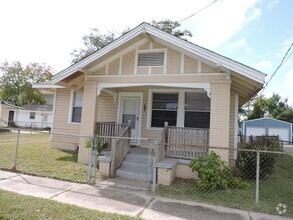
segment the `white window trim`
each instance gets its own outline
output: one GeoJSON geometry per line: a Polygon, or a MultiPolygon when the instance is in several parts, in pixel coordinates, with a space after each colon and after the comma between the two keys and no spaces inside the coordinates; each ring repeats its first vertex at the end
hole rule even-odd
{"type": "Polygon", "coordinates": [[[151,130],[159,131],[163,130],[163,128],[153,127],[151,127],[152,111],[152,105],[153,97],[153,93],[178,93],[178,100],[177,119],[176,126],[179,127],[184,127],[185,111],[185,93],[188,92],[203,92],[190,89],[149,89],[148,94],[148,101],[147,118],[146,129],[151,130]]]}
{"type": "Polygon", "coordinates": [[[148,75],[150,75],[152,74],[151,71],[152,68],[163,68],[163,74],[166,74],[167,64],[167,48],[156,48],[154,49],[136,49],[135,60],[135,76],[138,72],[138,68],[139,69],[147,68],[148,70],[148,75]],[[164,64],[161,66],[138,66],[138,57],[139,53],[151,53],[154,52],[163,52],[164,54],[164,64]]]}
{"type": "Polygon", "coordinates": [[[73,90],[73,89],[71,90],[70,99],[69,109],[68,120],[68,124],[79,125],[82,123],[80,122],[72,122],[72,116],[73,102],[74,92],[78,90],[73,90]]]}
{"type": "Polygon", "coordinates": [[[36,119],[36,112],[34,111],[29,111],[29,120],[37,120],[36,119]],[[34,118],[32,119],[31,117],[31,113],[34,113],[34,118]]]}

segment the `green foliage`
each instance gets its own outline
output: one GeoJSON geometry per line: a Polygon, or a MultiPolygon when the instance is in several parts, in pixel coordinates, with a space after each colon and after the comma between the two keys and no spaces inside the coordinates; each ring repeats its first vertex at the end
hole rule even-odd
{"type": "MultiPolygon", "coordinates": [[[[236,166],[240,171],[243,177],[250,179],[256,179],[257,152],[242,151],[238,151],[237,161],[236,162],[236,166]]],[[[265,138],[259,138],[259,139],[250,143],[241,143],[238,147],[239,149],[256,150],[258,149],[264,151],[280,151],[279,141],[275,139],[269,138],[271,139],[265,138]]],[[[273,174],[275,170],[275,163],[277,154],[269,153],[260,153],[260,160],[259,175],[260,179],[262,179],[273,174]]]]}
{"type": "Polygon", "coordinates": [[[0,96],[3,100],[15,105],[20,106],[28,104],[45,104],[45,100],[41,94],[37,89],[32,89],[32,84],[37,83],[43,82],[51,79],[52,75],[52,69],[44,64],[32,63],[24,66],[19,62],[14,62],[11,64],[5,61],[0,67],[0,96]]]}
{"type": "Polygon", "coordinates": [[[102,142],[100,137],[96,136],[89,138],[86,140],[86,146],[87,148],[91,148],[92,144],[95,147],[98,153],[98,156],[101,155],[102,151],[103,151],[108,147],[108,143],[104,143],[102,142]]]}
{"type": "Polygon", "coordinates": [[[189,165],[193,171],[198,173],[199,180],[197,183],[197,190],[206,191],[224,190],[230,188],[243,188],[247,185],[239,179],[233,176],[231,169],[227,166],[225,162],[221,160],[219,156],[214,152],[212,151],[210,154],[201,156],[202,157],[192,159],[189,165]]]}
{"type": "Polygon", "coordinates": [[[184,36],[192,37],[192,33],[188,30],[187,29],[183,30],[179,29],[181,25],[178,21],[173,21],[169,19],[165,19],[160,21],[152,20],[150,24],[162,30],[175,36],[183,39],[186,40],[184,37],[186,37],[184,36]]]}
{"type": "Polygon", "coordinates": [[[84,48],[76,49],[73,50],[70,55],[72,56],[72,62],[73,64],[88,56],[98,50],[115,40],[115,35],[112,31],[107,34],[101,34],[98,28],[91,28],[89,34],[87,34],[82,37],[82,41],[84,45],[84,48]]]}
{"type": "Polygon", "coordinates": [[[250,120],[252,119],[261,118],[267,115],[268,116],[274,118],[292,123],[293,123],[293,107],[288,105],[288,100],[286,99],[282,99],[282,97],[278,94],[274,93],[271,97],[267,98],[266,99],[263,95],[258,97],[254,100],[247,103],[245,105],[240,111],[240,115],[241,113],[245,118],[250,120]]]}

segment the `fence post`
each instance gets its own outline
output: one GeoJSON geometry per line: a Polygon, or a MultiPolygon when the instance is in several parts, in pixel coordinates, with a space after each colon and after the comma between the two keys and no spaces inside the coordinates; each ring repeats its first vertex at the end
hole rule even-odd
{"type": "Polygon", "coordinates": [[[88,174],[87,183],[90,184],[91,184],[91,180],[92,168],[93,152],[93,143],[91,140],[90,154],[90,158],[88,170],[88,174]]]}
{"type": "Polygon", "coordinates": [[[156,163],[158,155],[159,145],[159,144],[156,140],[155,145],[153,149],[154,151],[153,169],[152,187],[151,190],[153,192],[157,191],[156,190],[156,169],[157,171],[156,167],[156,163]]]}
{"type": "Polygon", "coordinates": [[[13,168],[11,168],[15,170],[16,169],[17,161],[18,154],[19,142],[20,134],[20,130],[18,130],[17,135],[17,139],[15,152],[14,161],[13,168]]]}
{"type": "Polygon", "coordinates": [[[255,202],[258,207],[259,199],[259,177],[260,161],[260,156],[259,147],[257,147],[257,154],[256,169],[256,189],[255,202]]]}
{"type": "Polygon", "coordinates": [[[115,165],[116,149],[116,139],[112,138],[114,139],[111,139],[111,144],[112,158],[110,170],[110,177],[114,177],[115,171],[116,167],[115,169],[115,165]]]}

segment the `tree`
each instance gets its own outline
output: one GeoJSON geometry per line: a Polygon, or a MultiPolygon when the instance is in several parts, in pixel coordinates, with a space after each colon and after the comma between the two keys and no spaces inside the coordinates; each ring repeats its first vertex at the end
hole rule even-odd
{"type": "Polygon", "coordinates": [[[282,97],[278,94],[274,93],[271,97],[267,98],[263,97],[265,96],[260,96],[256,98],[253,102],[248,102],[241,111],[241,114],[246,118],[250,120],[251,119],[261,118],[265,116],[268,116],[277,119],[293,123],[293,107],[288,105],[288,100],[286,99],[282,99],[282,97]]]}
{"type": "Polygon", "coordinates": [[[32,88],[32,84],[37,83],[43,82],[51,79],[53,70],[52,68],[44,64],[35,63],[31,63],[25,66],[24,66],[19,62],[14,62],[11,64],[5,61],[0,67],[1,76],[0,79],[0,96],[3,100],[15,105],[20,106],[27,104],[44,104],[46,103],[40,92],[37,90],[32,88]]]}
{"type": "Polygon", "coordinates": [[[115,40],[115,35],[112,31],[107,34],[101,34],[98,28],[91,28],[89,34],[83,36],[82,39],[85,48],[75,49],[72,51],[70,55],[72,56],[72,62],[73,64],[88,56],[98,50],[99,50],[106,45],[110,43],[115,40]]]}
{"type": "MultiPolygon", "coordinates": [[[[90,29],[89,33],[83,36],[82,40],[84,47],[79,49],[74,49],[70,54],[72,58],[72,64],[79,62],[82,59],[99,50],[103,47],[115,40],[116,36],[117,35],[113,32],[108,32],[108,34],[101,34],[98,28],[93,28],[91,29],[90,29]]],[[[158,21],[152,20],[151,23],[154,26],[160,29],[177,37],[179,37],[185,40],[187,40],[183,37],[187,36],[192,37],[192,36],[191,32],[187,30],[183,30],[179,29],[181,25],[178,21],[172,21],[168,19],[164,19],[166,20],[158,21]]],[[[118,36],[122,35],[128,32],[129,28],[124,29],[121,34],[118,34],[118,36]]]]}
{"type": "Polygon", "coordinates": [[[192,37],[192,33],[189,30],[185,29],[186,30],[177,29],[181,27],[181,24],[177,21],[173,21],[169,19],[165,19],[161,21],[152,20],[150,24],[162,30],[175,36],[183,39],[186,40],[184,37],[186,36],[191,37],[192,37]]]}

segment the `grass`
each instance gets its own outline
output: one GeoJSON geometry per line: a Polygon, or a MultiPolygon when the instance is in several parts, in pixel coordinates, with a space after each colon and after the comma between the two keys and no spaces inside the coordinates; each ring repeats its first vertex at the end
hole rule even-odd
{"type": "MultiPolygon", "coordinates": [[[[50,146],[50,133],[20,133],[16,170],[21,172],[43,176],[51,177],[73,181],[81,182],[85,182],[87,178],[88,166],[83,164],[77,163],[77,153],[52,149],[50,146]]],[[[13,164],[15,152],[17,136],[17,133],[0,133],[0,168],[9,169],[13,169],[13,164]]],[[[97,171],[97,179],[101,179],[101,177],[97,171]]]]}
{"type": "Polygon", "coordinates": [[[182,181],[174,181],[171,186],[166,186],[160,185],[156,191],[159,195],[178,199],[191,200],[217,205],[248,210],[258,211],[273,214],[277,214],[276,210],[276,206],[280,203],[287,205],[287,211],[285,215],[289,216],[293,216],[293,155],[279,155],[276,161],[274,174],[264,180],[260,180],[259,191],[260,189],[259,200],[259,205],[255,206],[255,181],[247,181],[249,186],[244,189],[237,189],[221,190],[213,192],[206,192],[196,191],[195,188],[194,183],[192,184],[187,182],[182,185],[182,181]]]}
{"type": "Polygon", "coordinates": [[[119,219],[123,220],[138,219],[138,218],[131,217],[123,215],[113,214],[83,208],[73,205],[66,204],[55,201],[39,198],[28,196],[21,195],[14,193],[0,190],[0,219],[38,219],[110,219],[119,219]]]}

